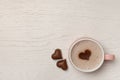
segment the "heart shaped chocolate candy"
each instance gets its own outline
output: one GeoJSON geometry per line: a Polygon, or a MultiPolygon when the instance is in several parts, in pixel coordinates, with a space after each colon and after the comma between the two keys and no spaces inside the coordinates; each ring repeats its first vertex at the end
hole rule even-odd
{"type": "Polygon", "coordinates": [[[58,59],[62,59],[62,53],[60,49],[56,49],[54,53],[53,53],[51,57],[53,58],[51,59],[57,60],[58,59]]]}
{"type": "Polygon", "coordinates": [[[56,66],[62,69],[65,70],[69,69],[68,68],[68,66],[65,58],[64,60],[58,61],[56,65],[58,65],[56,66]]]}

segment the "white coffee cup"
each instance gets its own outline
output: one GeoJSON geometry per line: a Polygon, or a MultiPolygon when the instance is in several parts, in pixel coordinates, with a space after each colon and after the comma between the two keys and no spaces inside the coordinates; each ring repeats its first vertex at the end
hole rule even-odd
{"type": "Polygon", "coordinates": [[[78,39],[75,41],[73,43],[70,47],[68,57],[69,55],[69,59],[74,68],[80,71],[85,72],[92,72],[97,70],[101,67],[105,60],[114,60],[115,56],[112,54],[105,54],[104,50],[102,46],[98,41],[88,37],[83,37],[79,39],[78,39]],[[102,58],[101,56],[102,59],[99,65],[93,69],[88,70],[86,69],[87,70],[83,69],[82,69],[76,66],[73,62],[71,56],[72,52],[71,52],[75,44],[81,41],[83,41],[84,40],[88,40],[93,42],[97,44],[97,45],[100,49],[101,50],[102,58]]]}

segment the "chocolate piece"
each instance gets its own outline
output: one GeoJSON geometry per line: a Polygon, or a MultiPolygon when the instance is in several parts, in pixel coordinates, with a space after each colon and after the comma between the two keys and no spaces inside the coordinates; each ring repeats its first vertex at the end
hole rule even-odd
{"type": "Polygon", "coordinates": [[[56,66],[62,69],[65,70],[69,69],[68,68],[68,66],[65,58],[64,60],[58,61],[56,65],[58,65],[56,66]]]}
{"type": "Polygon", "coordinates": [[[89,59],[91,55],[91,51],[88,49],[86,49],[85,52],[80,52],[79,54],[79,58],[85,60],[89,60],[89,59]]]}
{"type": "Polygon", "coordinates": [[[60,49],[56,49],[54,53],[53,53],[51,57],[53,58],[51,59],[57,60],[58,59],[62,59],[62,53],[60,49]]]}

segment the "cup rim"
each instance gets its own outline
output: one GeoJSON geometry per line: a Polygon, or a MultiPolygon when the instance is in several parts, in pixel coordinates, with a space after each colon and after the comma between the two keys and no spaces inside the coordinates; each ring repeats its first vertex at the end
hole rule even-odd
{"type": "Polygon", "coordinates": [[[68,59],[69,57],[70,62],[73,66],[73,67],[79,71],[84,72],[91,72],[95,71],[101,67],[104,61],[104,50],[101,44],[96,40],[90,37],[82,37],[78,39],[73,42],[70,47],[68,53],[69,51],[68,55],[68,59]],[[102,54],[102,59],[99,65],[96,67],[92,69],[88,70],[84,70],[77,67],[73,62],[71,58],[71,50],[73,49],[74,45],[80,41],[84,41],[82,40],[89,40],[94,42],[100,47],[102,54]]]}

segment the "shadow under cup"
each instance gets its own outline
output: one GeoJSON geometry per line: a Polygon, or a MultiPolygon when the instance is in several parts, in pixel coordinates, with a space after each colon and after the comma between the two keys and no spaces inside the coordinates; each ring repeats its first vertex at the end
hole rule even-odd
{"type": "Polygon", "coordinates": [[[86,37],[82,37],[84,38],[81,38],[77,40],[70,46],[69,53],[69,59],[74,68],[80,71],[85,72],[91,72],[95,71],[101,67],[105,59],[106,60],[113,60],[114,56],[109,54],[110,55],[106,55],[105,57],[103,48],[99,42],[91,38],[86,37]],[[90,54],[88,57],[86,51],[87,50],[91,51],[90,52],[90,54]],[[83,58],[79,56],[82,54],[83,58]]]}

